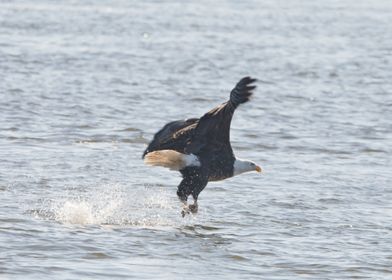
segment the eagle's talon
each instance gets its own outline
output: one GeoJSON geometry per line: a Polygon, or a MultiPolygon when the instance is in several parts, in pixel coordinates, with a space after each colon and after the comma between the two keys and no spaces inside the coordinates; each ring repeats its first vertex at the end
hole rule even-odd
{"type": "Polygon", "coordinates": [[[196,202],[193,204],[188,206],[189,209],[191,213],[196,214],[198,211],[198,204],[196,202]]]}
{"type": "Polygon", "coordinates": [[[182,210],[181,213],[181,214],[183,218],[187,215],[185,214],[190,214],[190,209],[188,205],[184,205],[182,210]]]}

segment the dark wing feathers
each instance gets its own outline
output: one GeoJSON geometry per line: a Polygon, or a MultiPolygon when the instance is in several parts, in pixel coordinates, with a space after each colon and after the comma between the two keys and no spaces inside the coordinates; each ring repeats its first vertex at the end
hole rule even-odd
{"type": "Polygon", "coordinates": [[[181,150],[180,144],[178,140],[182,139],[185,135],[190,133],[192,127],[196,124],[199,119],[197,118],[190,118],[192,119],[174,121],[167,124],[160,130],[155,134],[153,139],[149,145],[146,149],[143,154],[143,158],[149,152],[157,150],[168,149],[181,150]]]}
{"type": "Polygon", "coordinates": [[[247,102],[252,94],[256,86],[250,85],[257,80],[249,77],[246,77],[241,79],[230,93],[230,100],[214,108],[200,118],[195,130],[195,133],[190,144],[186,148],[187,153],[197,153],[203,148],[207,140],[211,142],[217,142],[227,146],[228,152],[232,152],[230,144],[230,128],[232,117],[236,108],[241,104],[247,102]]]}
{"type": "Polygon", "coordinates": [[[230,128],[232,117],[236,108],[241,104],[247,102],[252,94],[256,86],[252,85],[256,80],[249,77],[243,77],[236,85],[231,92],[229,101],[226,102],[212,109],[199,119],[195,118],[191,119],[171,122],[164,126],[159,132],[155,134],[154,138],[145,151],[143,157],[147,153],[155,150],[170,149],[185,153],[192,153],[197,154],[208,144],[219,145],[224,146],[223,150],[232,153],[230,142],[230,128]]]}
{"type": "Polygon", "coordinates": [[[237,84],[233,89],[230,94],[230,103],[236,108],[238,105],[246,102],[249,101],[249,97],[253,94],[252,90],[253,90],[257,87],[252,85],[250,85],[258,80],[254,79],[253,79],[249,77],[243,77],[237,84]]]}

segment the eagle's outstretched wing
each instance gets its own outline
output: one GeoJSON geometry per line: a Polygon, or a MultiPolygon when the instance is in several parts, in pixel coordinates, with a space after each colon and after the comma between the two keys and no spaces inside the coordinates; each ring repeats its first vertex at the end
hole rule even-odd
{"type": "Polygon", "coordinates": [[[230,142],[230,128],[232,117],[236,108],[241,104],[247,102],[256,86],[252,85],[256,80],[249,77],[245,77],[240,80],[231,92],[229,101],[226,102],[214,108],[201,117],[200,119],[196,118],[174,121],[167,124],[159,131],[155,135],[153,139],[143,154],[143,157],[150,152],[158,150],[171,149],[183,153],[192,154],[198,154],[206,144],[218,144],[214,146],[220,146],[223,150],[228,151],[232,154],[230,142]]]}
{"type": "Polygon", "coordinates": [[[167,124],[160,130],[155,134],[153,139],[148,146],[144,152],[142,157],[144,157],[147,153],[158,150],[170,149],[178,151],[183,153],[188,141],[192,130],[194,130],[199,119],[197,118],[190,118],[192,119],[174,121],[167,124]]]}
{"type": "Polygon", "coordinates": [[[201,117],[195,128],[191,139],[185,148],[185,152],[196,154],[208,143],[212,144],[216,143],[225,147],[232,153],[230,142],[230,127],[232,118],[235,110],[239,105],[248,101],[256,86],[252,85],[256,80],[249,77],[245,77],[240,80],[231,92],[229,101],[226,102],[214,108],[201,117]]]}

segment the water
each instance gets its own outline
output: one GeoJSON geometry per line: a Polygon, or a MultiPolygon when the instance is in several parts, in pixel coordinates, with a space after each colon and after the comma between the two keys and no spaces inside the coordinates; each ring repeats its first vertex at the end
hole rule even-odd
{"type": "Polygon", "coordinates": [[[25,1],[3,1],[0,6],[0,279],[219,279],[392,279],[392,178],[391,171],[392,109],[392,38],[391,34],[392,4],[388,1],[190,1],[25,1]],[[228,98],[229,90],[245,74],[260,78],[253,101],[237,109],[232,126],[232,143],[237,155],[257,162],[265,169],[265,175],[247,174],[221,182],[210,183],[199,197],[199,215],[182,218],[175,190],[181,178],[177,174],[163,169],[144,166],[140,156],[155,131],[168,121],[188,117],[197,117],[228,98]]]}

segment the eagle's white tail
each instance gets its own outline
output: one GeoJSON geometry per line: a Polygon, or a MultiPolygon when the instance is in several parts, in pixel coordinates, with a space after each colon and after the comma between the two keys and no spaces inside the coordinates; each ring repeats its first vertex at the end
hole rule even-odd
{"type": "Polygon", "coordinates": [[[196,155],[190,154],[192,155],[183,154],[173,150],[157,150],[159,151],[154,151],[146,154],[144,160],[145,164],[155,166],[160,166],[168,168],[171,170],[180,170],[188,166],[200,166],[200,163],[196,155]]]}

